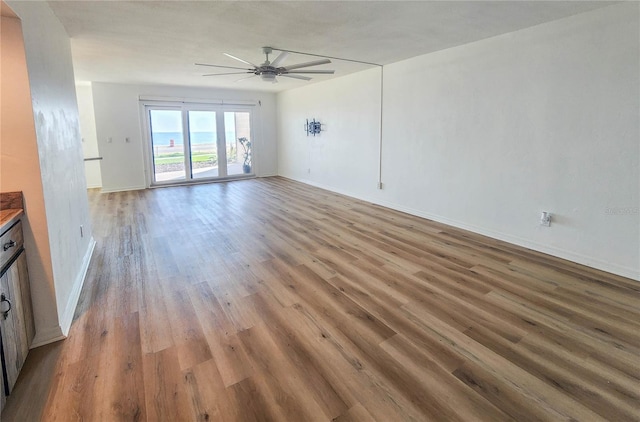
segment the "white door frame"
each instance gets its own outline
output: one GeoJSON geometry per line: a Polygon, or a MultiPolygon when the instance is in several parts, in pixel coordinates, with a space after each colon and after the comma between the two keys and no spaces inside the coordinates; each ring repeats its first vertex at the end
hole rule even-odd
{"type": "Polygon", "coordinates": [[[140,101],[140,107],[142,116],[141,121],[143,128],[144,142],[144,162],[147,186],[151,187],[186,184],[255,177],[256,146],[255,137],[255,113],[251,104],[243,105],[235,104],[231,105],[204,103],[187,103],[180,101],[140,101]],[[182,114],[183,148],[185,156],[185,179],[163,182],[157,182],[155,178],[153,146],[151,137],[150,110],[180,110],[182,114]],[[216,112],[216,124],[218,167],[218,176],[209,178],[193,179],[191,164],[191,145],[188,118],[188,111],[211,111],[216,112]],[[243,174],[229,176],[227,170],[226,143],[226,137],[224,119],[224,112],[248,112],[250,117],[250,125],[252,145],[252,173],[247,175],[243,174]]]}

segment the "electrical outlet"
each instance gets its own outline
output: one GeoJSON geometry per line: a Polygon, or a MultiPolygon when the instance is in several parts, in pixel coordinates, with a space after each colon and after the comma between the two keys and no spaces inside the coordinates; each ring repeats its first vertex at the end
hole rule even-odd
{"type": "Polygon", "coordinates": [[[550,212],[543,211],[540,216],[540,225],[548,227],[550,227],[552,216],[550,212]]]}

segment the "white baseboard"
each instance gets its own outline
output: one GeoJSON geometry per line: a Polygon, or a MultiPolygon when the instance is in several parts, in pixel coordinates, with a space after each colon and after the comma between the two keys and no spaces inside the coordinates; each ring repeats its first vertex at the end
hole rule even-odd
{"type": "Polygon", "coordinates": [[[147,186],[141,185],[139,186],[124,187],[118,188],[104,189],[104,187],[101,191],[101,193],[106,193],[121,192],[128,191],[143,190],[147,188],[147,186]]]}
{"type": "Polygon", "coordinates": [[[38,329],[30,347],[32,349],[48,344],[61,340],[67,337],[64,335],[60,326],[55,326],[44,329],[38,329]]]}
{"type": "Polygon", "coordinates": [[[634,268],[620,265],[589,256],[581,254],[568,250],[534,242],[526,239],[489,229],[468,224],[441,216],[371,197],[356,194],[305,179],[301,179],[285,176],[280,176],[286,178],[351,197],[424,218],[506,242],[529,249],[547,254],[593,268],[638,281],[640,281],[640,271],[634,268]]]}
{"type": "Polygon", "coordinates": [[[397,205],[378,200],[378,202],[370,201],[383,206],[445,224],[499,240],[556,257],[567,260],[596,269],[640,281],[640,275],[638,271],[630,267],[622,266],[568,250],[531,241],[527,239],[493,230],[471,225],[444,217],[397,205]]]}
{"type": "Polygon", "coordinates": [[[89,265],[96,243],[95,239],[92,237],[89,242],[88,246],[83,259],[81,268],[76,278],[69,298],[63,314],[59,319],[60,325],[43,329],[38,329],[30,347],[31,349],[55,342],[66,338],[70,329],[74,314],[86,276],[89,265]]]}
{"type": "Polygon", "coordinates": [[[81,268],[77,276],[63,314],[60,319],[60,324],[62,333],[66,337],[70,329],[80,295],[86,276],[91,259],[96,243],[95,239],[91,237],[89,244],[82,262],[81,268]]]}

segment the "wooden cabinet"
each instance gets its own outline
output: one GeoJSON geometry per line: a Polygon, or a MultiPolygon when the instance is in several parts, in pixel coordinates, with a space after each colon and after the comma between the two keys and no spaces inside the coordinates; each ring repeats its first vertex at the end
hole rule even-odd
{"type": "Polygon", "coordinates": [[[0,279],[0,293],[10,305],[4,306],[0,305],[0,311],[10,307],[4,316],[0,313],[0,327],[4,357],[6,380],[10,391],[15,383],[20,370],[26,358],[33,335],[34,329],[29,296],[26,296],[29,292],[28,279],[26,273],[26,258],[23,250],[0,279]],[[24,301],[25,295],[28,301],[24,301]]]}
{"type": "Polygon", "coordinates": [[[3,409],[6,401],[6,397],[3,391],[4,389],[4,376],[3,371],[0,370],[0,382],[1,380],[0,388],[0,392],[2,392],[2,394],[0,394],[0,413],[3,409]]]}
{"type": "Polygon", "coordinates": [[[0,278],[0,329],[2,360],[3,390],[3,398],[0,404],[4,405],[4,396],[10,394],[27,355],[35,333],[26,258],[22,243],[22,232],[21,223],[18,222],[7,230],[0,237],[1,267],[0,278]]]}

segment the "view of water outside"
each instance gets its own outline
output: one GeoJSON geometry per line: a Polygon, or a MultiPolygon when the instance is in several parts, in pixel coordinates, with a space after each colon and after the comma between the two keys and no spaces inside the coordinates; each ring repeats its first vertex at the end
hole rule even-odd
{"type": "MultiPolygon", "coordinates": [[[[155,176],[155,181],[186,180],[184,140],[182,129],[182,112],[178,110],[150,110],[151,130],[155,176]]],[[[189,138],[191,150],[192,179],[217,177],[219,165],[218,159],[217,142],[216,111],[188,111],[189,125],[189,138]]],[[[224,112],[224,121],[228,175],[242,174],[245,160],[244,151],[237,138],[244,137],[250,140],[250,114],[246,112],[224,112]]],[[[250,168],[250,150],[247,159],[250,168]]]]}

